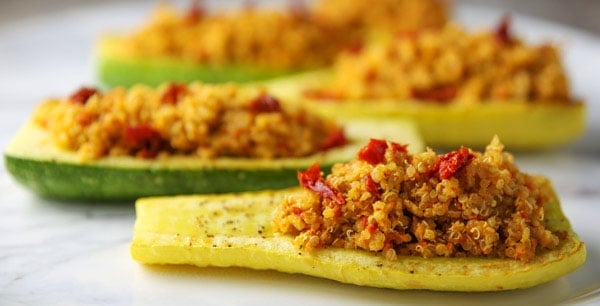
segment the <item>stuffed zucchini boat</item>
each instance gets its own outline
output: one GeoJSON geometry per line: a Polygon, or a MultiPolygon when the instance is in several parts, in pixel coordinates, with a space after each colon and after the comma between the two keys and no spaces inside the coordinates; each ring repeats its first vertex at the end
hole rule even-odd
{"type": "Polygon", "coordinates": [[[402,34],[383,42],[369,44],[360,49],[340,55],[331,70],[307,73],[271,82],[268,86],[274,92],[329,115],[340,117],[379,117],[410,118],[415,120],[427,145],[450,148],[461,145],[483,148],[492,136],[499,135],[507,145],[516,150],[541,149],[564,145],[575,140],[584,131],[586,107],[582,102],[571,96],[568,82],[557,48],[549,44],[531,46],[512,36],[507,18],[493,31],[469,33],[454,24],[448,24],[444,28],[424,30],[402,34]]]}
{"type": "Polygon", "coordinates": [[[278,10],[271,8],[248,6],[227,11],[211,12],[196,1],[191,7],[181,10],[166,3],[158,6],[147,23],[129,35],[106,35],[100,40],[97,50],[99,80],[108,87],[118,86],[129,86],[139,83],[155,86],[165,81],[200,81],[213,83],[258,81],[296,72],[300,70],[324,66],[330,63],[342,43],[336,31],[330,30],[315,20],[308,10],[300,12],[300,9],[278,10]]]}
{"type": "Polygon", "coordinates": [[[316,164],[297,175],[302,188],[234,194],[144,198],[136,202],[136,219],[130,255],[143,264],[177,264],[226,267],[236,266],[310,275],[358,285],[399,289],[423,289],[447,291],[496,291],[530,287],[556,279],[578,268],[585,262],[586,250],[561,210],[557,196],[547,178],[522,174],[513,163],[512,156],[502,151],[502,145],[495,139],[482,154],[464,147],[443,155],[428,151],[411,156],[403,146],[381,140],[372,140],[360,152],[354,161],[334,166],[330,175],[324,177],[316,164]]]}
{"type": "Polygon", "coordinates": [[[82,88],[69,97],[62,99],[51,99],[40,104],[30,120],[18,133],[5,151],[6,167],[17,181],[41,196],[67,200],[131,200],[142,196],[199,193],[216,193],[288,187],[295,184],[296,171],[315,161],[327,164],[350,159],[354,150],[373,136],[399,135],[400,140],[409,142],[414,150],[422,149],[422,145],[413,125],[407,122],[387,121],[354,121],[341,125],[300,108],[288,107],[259,88],[242,88],[233,84],[211,85],[200,83],[182,84],[166,83],[156,88],[139,85],[129,89],[117,88],[104,92],[91,88],[82,88]]]}
{"type": "Polygon", "coordinates": [[[370,35],[372,31],[382,32],[441,26],[446,20],[445,4],[438,0],[417,1],[354,1],[349,3],[335,0],[324,0],[309,6],[296,2],[291,3],[288,9],[247,5],[241,8],[231,8],[227,10],[215,10],[195,2],[188,8],[180,9],[167,4],[158,6],[147,22],[131,33],[109,34],[102,37],[96,48],[99,80],[108,87],[118,86],[129,86],[139,83],[155,86],[166,81],[188,82],[197,80],[214,83],[259,81],[314,68],[329,66],[340,51],[355,45],[370,35]]]}

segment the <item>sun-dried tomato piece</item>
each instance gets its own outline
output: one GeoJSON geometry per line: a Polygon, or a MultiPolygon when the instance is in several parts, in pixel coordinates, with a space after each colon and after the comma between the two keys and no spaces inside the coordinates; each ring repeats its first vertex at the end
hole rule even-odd
{"type": "Polygon", "coordinates": [[[274,97],[270,95],[266,94],[262,94],[253,100],[252,100],[249,106],[251,111],[255,113],[262,113],[277,112],[281,111],[281,106],[278,100],[274,97]]]}
{"type": "Polygon", "coordinates": [[[454,174],[467,164],[473,157],[468,148],[462,146],[459,150],[453,151],[446,154],[440,156],[438,160],[434,166],[429,172],[430,176],[436,172],[438,173],[441,179],[447,179],[451,178],[454,174]]]}
{"type": "Polygon", "coordinates": [[[80,104],[84,105],[88,101],[90,97],[99,92],[98,91],[97,89],[92,87],[84,87],[86,86],[82,87],[72,94],[69,98],[70,101],[76,104],[80,104]]]}
{"type": "Polygon", "coordinates": [[[156,138],[161,138],[161,134],[155,129],[150,126],[146,125],[137,125],[135,126],[126,126],[125,131],[125,136],[128,141],[133,144],[137,146],[146,142],[149,140],[156,138]]]}
{"type": "Polygon", "coordinates": [[[372,234],[373,233],[378,229],[378,224],[376,223],[370,223],[366,228],[367,231],[372,234]]]}
{"type": "Polygon", "coordinates": [[[358,159],[365,161],[370,164],[373,165],[380,163],[384,160],[385,151],[388,146],[387,142],[384,140],[374,139],[370,139],[369,143],[358,151],[358,159]]]}
{"type": "Polygon", "coordinates": [[[137,125],[135,126],[126,126],[124,133],[125,138],[131,146],[136,156],[144,158],[154,158],[163,147],[164,141],[159,131],[147,125],[137,125]]]}
{"type": "Polygon", "coordinates": [[[365,177],[365,179],[367,190],[371,195],[378,196],[380,192],[381,188],[379,184],[373,180],[372,176],[369,174],[368,173],[365,177]]]}
{"type": "Polygon", "coordinates": [[[345,46],[344,51],[352,55],[360,55],[362,52],[364,48],[364,43],[361,41],[356,41],[349,43],[345,46]]]}
{"type": "Polygon", "coordinates": [[[298,179],[301,185],[302,186],[307,189],[316,192],[321,195],[325,199],[329,199],[334,203],[340,205],[345,204],[345,199],[341,194],[337,192],[330,186],[328,184],[322,176],[321,171],[319,165],[316,163],[311,166],[305,171],[298,171],[298,179]]]}
{"type": "Polygon", "coordinates": [[[163,93],[160,99],[161,104],[162,103],[169,104],[176,104],[182,96],[186,94],[187,92],[187,85],[182,83],[183,84],[170,83],[166,89],[163,93]]]}
{"type": "Polygon", "coordinates": [[[342,146],[347,145],[348,141],[345,135],[344,130],[343,128],[339,128],[328,136],[325,140],[321,145],[320,150],[325,151],[333,148],[342,146]]]}
{"type": "Polygon", "coordinates": [[[292,207],[291,211],[293,215],[300,216],[303,212],[303,210],[297,207],[292,207]]]}
{"type": "Polygon", "coordinates": [[[455,98],[457,94],[458,90],[456,86],[452,85],[445,85],[447,86],[442,86],[430,89],[425,90],[417,89],[412,89],[412,95],[415,99],[429,101],[440,102],[445,103],[443,102],[448,102],[455,98]]]}
{"type": "Polygon", "coordinates": [[[396,152],[408,153],[408,148],[407,150],[408,145],[402,145],[398,143],[394,142],[392,142],[391,145],[393,151],[396,152]]]}
{"type": "Polygon", "coordinates": [[[202,0],[194,0],[187,11],[187,13],[185,17],[185,20],[189,23],[196,23],[200,21],[205,15],[206,14],[206,10],[205,8],[202,0]]]}
{"type": "Polygon", "coordinates": [[[367,70],[363,77],[365,82],[367,83],[371,83],[377,80],[378,76],[378,75],[377,71],[373,68],[367,70]]]}
{"type": "Polygon", "coordinates": [[[495,37],[498,42],[503,45],[511,45],[514,40],[510,31],[511,23],[511,17],[508,13],[502,17],[494,32],[495,37]]]}
{"type": "Polygon", "coordinates": [[[93,122],[97,116],[95,116],[92,112],[86,111],[82,111],[77,117],[77,121],[79,125],[83,126],[87,126],[93,122]]]}
{"type": "Polygon", "coordinates": [[[297,20],[303,21],[304,20],[309,20],[310,18],[310,11],[305,1],[303,0],[291,0],[293,1],[288,1],[288,10],[290,14],[291,17],[297,20]]]}

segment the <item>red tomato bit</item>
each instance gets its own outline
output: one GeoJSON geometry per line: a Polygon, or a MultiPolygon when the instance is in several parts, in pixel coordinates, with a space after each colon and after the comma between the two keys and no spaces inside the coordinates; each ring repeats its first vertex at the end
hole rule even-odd
{"type": "Polygon", "coordinates": [[[310,11],[305,1],[303,0],[291,0],[293,1],[288,1],[288,10],[290,14],[294,19],[299,20],[309,20],[310,18],[310,11]]]}
{"type": "Polygon", "coordinates": [[[372,176],[369,174],[367,174],[366,178],[365,176],[367,191],[372,194],[371,195],[375,196],[379,196],[380,192],[381,189],[379,184],[373,180],[372,176]]]}
{"type": "Polygon", "coordinates": [[[370,223],[366,228],[367,231],[372,234],[373,233],[378,229],[378,224],[376,223],[370,223]]]}
{"type": "Polygon", "coordinates": [[[88,87],[81,87],[78,91],[74,92],[69,98],[70,101],[76,104],[80,104],[84,105],[88,101],[90,97],[99,92],[96,88],[88,87]]]}
{"type": "Polygon", "coordinates": [[[198,22],[204,17],[206,13],[205,8],[201,0],[196,0],[194,1],[193,1],[187,12],[186,19],[187,22],[193,24],[198,22]]]}
{"type": "Polygon", "coordinates": [[[435,88],[425,90],[415,89],[412,90],[412,94],[415,99],[428,101],[441,102],[443,103],[448,102],[455,98],[457,94],[457,87],[453,85],[445,85],[447,86],[442,86],[435,88]]]}
{"type": "Polygon", "coordinates": [[[505,45],[509,45],[513,42],[513,38],[510,32],[511,21],[511,17],[508,13],[502,17],[502,18],[500,22],[496,27],[494,34],[496,39],[500,44],[505,45]]]}
{"type": "Polygon", "coordinates": [[[302,186],[307,189],[316,192],[321,195],[324,199],[328,199],[332,201],[337,205],[341,205],[345,204],[345,200],[343,196],[335,191],[328,184],[322,176],[321,171],[318,164],[316,163],[311,166],[305,171],[298,171],[298,179],[301,185],[302,186]]]}
{"type": "Polygon", "coordinates": [[[468,148],[462,146],[459,150],[453,151],[448,153],[441,156],[434,166],[429,172],[430,176],[436,172],[438,172],[440,179],[447,179],[451,178],[454,174],[467,164],[473,157],[468,148]]]}
{"type": "Polygon", "coordinates": [[[136,126],[126,126],[124,134],[125,138],[132,146],[135,152],[136,156],[144,158],[154,158],[163,147],[164,141],[160,133],[155,129],[147,125],[138,125],[136,126]]]}
{"type": "Polygon", "coordinates": [[[395,152],[408,153],[407,147],[409,146],[407,145],[403,145],[393,142],[392,141],[391,146],[393,151],[395,152]]]}
{"type": "Polygon", "coordinates": [[[267,94],[262,94],[250,102],[250,110],[255,113],[260,113],[277,112],[281,110],[280,102],[275,98],[267,94]]]}
{"type": "Polygon", "coordinates": [[[364,43],[361,41],[355,41],[346,45],[344,50],[348,53],[352,55],[360,55],[362,52],[364,48],[364,43]]]}
{"type": "Polygon", "coordinates": [[[370,164],[373,165],[380,163],[384,160],[385,151],[388,146],[387,142],[384,140],[375,139],[371,139],[367,145],[362,148],[358,153],[358,159],[365,161],[370,164]]]}
{"type": "Polygon", "coordinates": [[[321,145],[320,150],[325,151],[333,148],[342,146],[347,145],[348,141],[345,135],[344,130],[343,128],[339,128],[328,136],[325,140],[321,145]]]}
{"type": "Polygon", "coordinates": [[[186,84],[182,84],[170,83],[165,91],[161,97],[160,100],[161,103],[170,104],[176,104],[179,100],[187,91],[187,86],[186,84]]]}

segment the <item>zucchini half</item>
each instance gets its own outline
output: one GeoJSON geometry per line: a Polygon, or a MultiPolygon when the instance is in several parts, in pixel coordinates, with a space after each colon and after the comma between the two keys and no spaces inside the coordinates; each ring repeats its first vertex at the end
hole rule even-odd
{"type": "Polygon", "coordinates": [[[130,157],[107,157],[92,161],[82,162],[76,153],[59,149],[54,144],[48,133],[30,120],[16,135],[5,151],[6,168],[19,183],[43,197],[66,200],[117,201],[134,199],[144,196],[201,193],[219,193],[282,188],[297,185],[297,171],[305,168],[318,161],[325,169],[335,163],[352,159],[358,150],[371,138],[389,138],[401,143],[408,143],[411,151],[418,152],[424,148],[413,124],[405,121],[372,121],[364,120],[350,122],[344,125],[349,144],[310,156],[299,158],[262,159],[240,158],[227,158],[207,159],[185,156],[174,156],[165,158],[145,159],[130,157]]]}
{"type": "Polygon", "coordinates": [[[195,62],[173,57],[145,58],[129,54],[123,47],[122,38],[115,36],[106,36],[98,44],[96,52],[97,68],[97,76],[101,84],[108,88],[119,86],[130,87],[135,84],[144,84],[152,86],[156,86],[167,81],[178,82],[202,81],[206,83],[213,83],[236,82],[240,83],[270,79],[280,76],[296,73],[296,70],[286,69],[269,69],[257,67],[232,65],[213,66],[199,64],[195,62]]]}
{"type": "Polygon", "coordinates": [[[442,104],[432,102],[411,100],[403,101],[391,100],[353,101],[319,100],[309,99],[302,95],[307,88],[318,88],[319,85],[327,84],[332,72],[321,70],[279,79],[266,83],[270,92],[277,96],[294,101],[328,116],[350,118],[366,117],[385,118],[398,118],[414,120],[425,142],[431,147],[452,148],[462,145],[475,148],[484,148],[494,135],[498,135],[505,145],[515,150],[533,150],[550,148],[568,144],[578,138],[584,132],[586,111],[585,105],[581,102],[569,104],[547,103],[529,103],[525,101],[485,101],[476,105],[442,104]]]}
{"type": "Polygon", "coordinates": [[[308,253],[300,250],[293,244],[294,237],[273,233],[272,218],[275,209],[286,195],[300,189],[289,189],[281,191],[266,191],[251,193],[219,195],[145,198],[136,201],[136,219],[130,251],[134,260],[146,264],[188,264],[201,267],[210,266],[226,267],[235,266],[256,269],[269,269],[290,273],[300,273],[357,285],[399,289],[424,289],[446,291],[496,291],[530,287],[556,279],[578,268],[585,262],[586,252],[584,244],[571,229],[569,222],[562,213],[558,200],[555,200],[545,207],[550,229],[565,231],[569,234],[556,249],[538,254],[533,260],[527,263],[512,259],[470,258],[455,258],[437,257],[428,259],[417,256],[400,256],[394,261],[386,260],[382,254],[362,250],[333,248],[325,248],[308,253]]]}

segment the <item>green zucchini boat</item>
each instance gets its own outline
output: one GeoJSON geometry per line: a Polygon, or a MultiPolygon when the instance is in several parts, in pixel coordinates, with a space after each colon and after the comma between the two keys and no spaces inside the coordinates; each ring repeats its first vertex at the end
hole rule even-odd
{"type": "MultiPolygon", "coordinates": [[[[304,274],[357,285],[398,289],[422,289],[446,291],[497,291],[532,287],[561,277],[580,267],[586,260],[586,247],[573,231],[547,178],[519,175],[501,178],[506,187],[525,177],[527,188],[533,188],[529,196],[505,194],[494,198],[498,204],[476,213],[472,209],[493,203],[477,204],[462,199],[463,195],[451,195],[433,206],[448,206],[450,210],[427,214],[427,210],[413,210],[406,204],[385,208],[397,199],[378,197],[389,188],[412,188],[405,183],[431,171],[426,168],[415,175],[407,170],[403,187],[384,185],[374,173],[384,167],[385,162],[369,168],[373,180],[357,180],[352,184],[332,185],[335,180],[303,172],[298,176],[304,178],[304,188],[234,194],[144,198],[136,202],[136,218],[130,255],[137,261],[146,264],[173,264],[228,267],[234,266],[304,274]],[[358,188],[358,197],[339,189],[358,188]],[[342,192],[343,203],[333,203],[337,192],[342,192]],[[311,177],[321,182],[319,189],[310,184],[311,177]],[[377,247],[379,236],[384,236],[383,250],[377,247]],[[310,205],[311,198],[322,201],[323,205],[310,205]],[[506,241],[493,240],[494,235],[501,235],[506,241]],[[402,218],[408,224],[397,225],[402,218]],[[329,213],[337,207],[341,212],[329,213]],[[369,188],[374,184],[380,187],[369,188]]],[[[435,183],[448,186],[454,179],[461,182],[458,189],[442,191],[486,194],[491,190],[478,186],[479,190],[465,190],[467,184],[479,184],[478,175],[468,178],[476,167],[486,168],[500,160],[486,157],[499,152],[494,148],[484,158],[464,148],[458,151],[476,155],[455,168],[446,164],[456,172],[443,179],[434,174],[425,185],[435,183]]],[[[460,154],[442,157],[442,165],[460,154]]],[[[428,205],[425,200],[412,199],[417,206],[428,205]]],[[[428,151],[415,160],[432,155],[428,151]]],[[[403,171],[400,163],[394,170],[403,171]]],[[[398,197],[411,196],[401,192],[398,197]]],[[[500,180],[490,183],[495,187],[500,180]]]]}
{"type": "Polygon", "coordinates": [[[104,92],[83,88],[68,99],[50,100],[40,105],[28,123],[17,133],[5,152],[6,168],[19,183],[41,196],[66,200],[131,200],[142,196],[199,193],[216,193],[288,187],[295,184],[296,171],[316,161],[328,165],[351,158],[354,151],[371,137],[395,137],[399,140],[411,144],[411,150],[419,150],[423,146],[412,123],[402,121],[352,121],[341,126],[301,110],[293,111],[279,105],[278,101],[259,90],[240,90],[234,85],[209,85],[193,83],[186,86],[169,84],[156,89],[138,85],[128,90],[119,88],[104,92]],[[311,150],[305,151],[311,140],[316,142],[311,150]]]}
{"type": "Polygon", "coordinates": [[[328,65],[345,40],[334,31],[317,22],[308,11],[301,16],[293,10],[285,11],[250,6],[235,10],[206,13],[207,9],[196,3],[190,7],[181,10],[167,4],[159,5],[145,24],[131,33],[112,34],[102,37],[97,47],[98,77],[102,84],[108,87],[119,86],[129,86],[139,83],[155,86],[165,81],[200,81],[213,83],[258,81],[292,73],[306,69],[328,65]]]}
{"type": "Polygon", "coordinates": [[[341,117],[411,118],[416,122],[426,143],[438,147],[453,147],[459,145],[483,147],[492,136],[499,135],[513,150],[544,149],[567,144],[575,140],[584,131],[586,107],[583,103],[570,95],[568,80],[556,48],[548,44],[537,46],[527,45],[510,34],[508,20],[504,19],[496,30],[469,34],[456,25],[449,24],[444,28],[408,33],[366,46],[361,50],[341,55],[331,70],[307,73],[274,81],[267,85],[274,93],[326,114],[341,117]]]}

